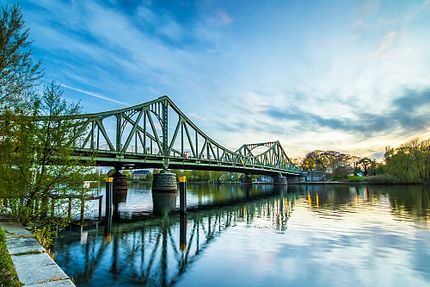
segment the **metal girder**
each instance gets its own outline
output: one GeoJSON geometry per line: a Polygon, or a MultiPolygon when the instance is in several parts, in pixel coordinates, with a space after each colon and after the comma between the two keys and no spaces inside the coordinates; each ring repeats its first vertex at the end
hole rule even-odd
{"type": "Polygon", "coordinates": [[[94,114],[77,115],[61,119],[79,120],[83,123],[80,128],[81,134],[80,139],[75,142],[75,157],[93,155],[96,162],[103,162],[142,163],[151,158],[151,164],[159,164],[166,168],[173,162],[176,167],[180,161],[185,168],[218,166],[217,170],[224,168],[228,170],[233,169],[260,172],[265,170],[272,173],[298,174],[302,171],[294,166],[278,141],[243,145],[236,151],[232,151],[219,144],[208,136],[201,130],[165,95],[155,100],[128,108],[94,114]],[[266,148],[265,152],[255,153],[258,147],[266,148]]]}

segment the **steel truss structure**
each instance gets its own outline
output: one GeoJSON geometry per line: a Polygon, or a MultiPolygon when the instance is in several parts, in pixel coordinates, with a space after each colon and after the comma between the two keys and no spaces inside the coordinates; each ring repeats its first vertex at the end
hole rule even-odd
{"type": "Polygon", "coordinates": [[[157,168],[217,170],[224,171],[266,174],[298,175],[301,171],[290,160],[278,141],[265,143],[244,145],[236,151],[229,150],[212,139],[201,130],[165,95],[158,99],[128,108],[94,114],[85,114],[71,118],[80,122],[79,138],[74,142],[74,155],[83,159],[94,159],[98,165],[117,166],[132,166],[136,168],[152,167],[157,168]],[[265,147],[266,150],[258,154],[253,153],[256,147],[265,147]]]}

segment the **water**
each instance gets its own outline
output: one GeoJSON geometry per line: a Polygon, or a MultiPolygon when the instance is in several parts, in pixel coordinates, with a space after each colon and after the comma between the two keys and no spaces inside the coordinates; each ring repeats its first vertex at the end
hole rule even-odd
{"type": "Polygon", "coordinates": [[[117,222],[108,230],[101,226],[63,232],[56,245],[56,261],[79,286],[309,286],[430,286],[430,189],[422,186],[355,186],[339,185],[289,186],[287,190],[276,190],[271,186],[254,186],[250,189],[244,189],[239,185],[197,185],[188,187],[188,203],[194,209],[184,217],[176,213],[169,216],[151,216],[152,197],[148,186],[133,186],[123,198],[116,213],[117,222]]]}

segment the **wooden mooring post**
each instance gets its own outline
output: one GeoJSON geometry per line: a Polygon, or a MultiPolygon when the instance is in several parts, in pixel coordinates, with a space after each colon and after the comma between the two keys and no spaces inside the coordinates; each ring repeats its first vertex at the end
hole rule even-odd
{"type": "Polygon", "coordinates": [[[179,179],[180,198],[180,212],[181,214],[185,214],[187,211],[186,192],[186,180],[187,182],[186,176],[181,176],[179,179]]]}

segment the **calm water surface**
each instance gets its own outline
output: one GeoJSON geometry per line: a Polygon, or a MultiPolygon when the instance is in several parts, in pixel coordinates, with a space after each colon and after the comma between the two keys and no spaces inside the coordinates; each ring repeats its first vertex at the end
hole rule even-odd
{"type": "MultiPolygon", "coordinates": [[[[239,185],[188,185],[188,204],[192,210],[184,217],[174,212],[169,216],[152,216],[153,201],[149,185],[130,186],[128,193],[116,199],[116,209],[111,229],[108,224],[63,232],[57,242],[55,250],[56,261],[78,286],[320,286],[430,286],[430,191],[428,187],[416,186],[345,186],[334,185],[290,186],[286,189],[274,190],[273,186],[255,186],[246,189],[239,185]]],[[[155,205],[167,206],[169,201],[178,204],[178,199],[174,197],[169,199],[156,199],[155,205]]]]}

